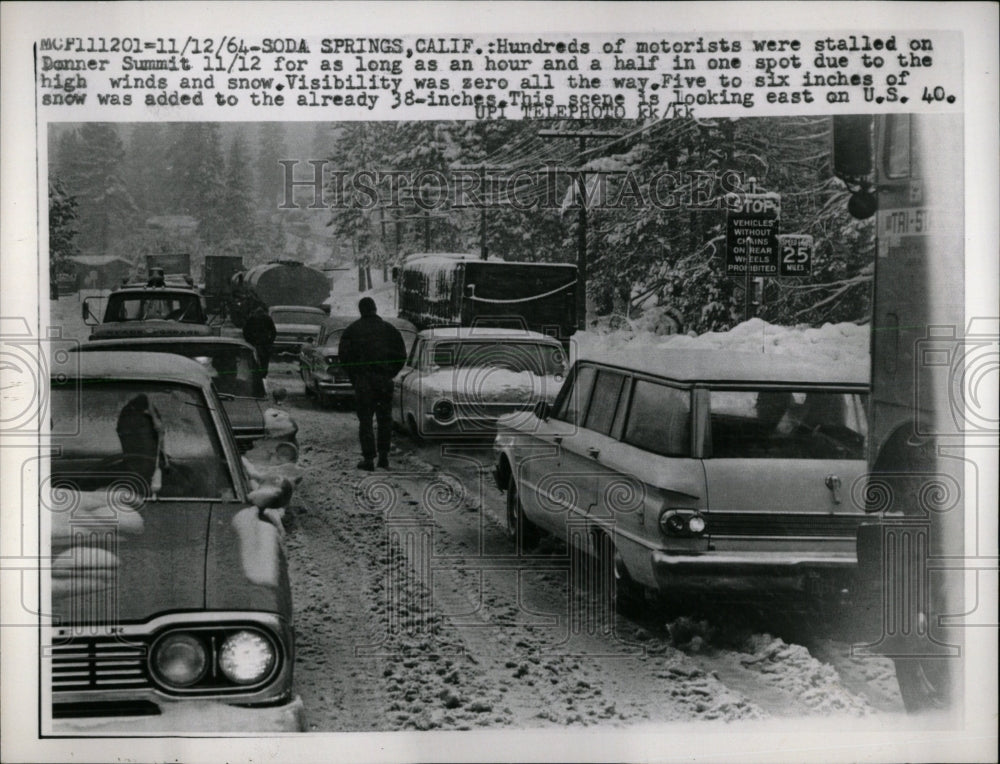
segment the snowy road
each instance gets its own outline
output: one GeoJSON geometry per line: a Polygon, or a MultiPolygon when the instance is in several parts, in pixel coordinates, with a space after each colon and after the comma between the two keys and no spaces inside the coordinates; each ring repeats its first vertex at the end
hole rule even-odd
{"type": "Polygon", "coordinates": [[[491,481],[489,445],[444,448],[396,438],[390,472],[363,473],[355,469],[358,456],[355,416],[351,410],[325,410],[304,396],[291,365],[281,364],[271,376],[291,392],[286,405],[299,424],[305,475],[288,518],[288,544],[298,632],[297,687],[305,703],[310,730],[325,731],[629,725],[685,720],[838,715],[848,718],[903,713],[889,660],[850,658],[849,646],[832,638],[828,629],[806,629],[785,613],[749,613],[732,609],[653,611],[640,623],[604,614],[585,590],[575,586],[570,556],[554,542],[544,542],[536,555],[518,558],[502,527],[504,500],[491,481]]]}

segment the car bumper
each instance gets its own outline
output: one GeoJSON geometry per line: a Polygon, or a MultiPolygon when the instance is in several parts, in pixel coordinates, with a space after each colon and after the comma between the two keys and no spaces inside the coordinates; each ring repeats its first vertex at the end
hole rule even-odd
{"type": "Polygon", "coordinates": [[[769,595],[775,592],[807,592],[820,580],[848,582],[857,577],[857,555],[852,552],[807,553],[771,552],[742,553],[734,552],[691,554],[671,554],[661,551],[656,551],[651,554],[653,573],[659,588],[666,592],[681,590],[743,592],[769,595]]]}
{"type": "Polygon", "coordinates": [[[159,704],[160,713],[149,715],[135,715],[57,718],[52,720],[52,735],[80,735],[135,734],[173,732],[182,733],[211,732],[241,732],[256,733],[301,732],[306,730],[304,707],[300,697],[296,696],[284,704],[264,707],[240,707],[212,701],[189,701],[159,704]]]}
{"type": "Polygon", "coordinates": [[[353,387],[349,381],[340,381],[327,378],[325,379],[317,376],[315,379],[317,389],[324,395],[335,397],[354,397],[354,392],[353,387]]]}
{"type": "Polygon", "coordinates": [[[494,437],[498,430],[498,418],[515,412],[507,412],[496,416],[467,416],[459,415],[445,422],[440,421],[431,414],[425,414],[421,421],[421,435],[446,435],[460,437],[494,437]]]}

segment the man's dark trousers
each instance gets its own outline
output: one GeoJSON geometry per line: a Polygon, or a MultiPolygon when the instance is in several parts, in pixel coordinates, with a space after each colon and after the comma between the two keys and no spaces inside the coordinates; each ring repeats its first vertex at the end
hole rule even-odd
{"type": "Polygon", "coordinates": [[[376,454],[387,457],[390,449],[392,420],[391,415],[393,388],[392,378],[384,374],[370,372],[357,374],[354,383],[357,413],[359,420],[359,434],[363,458],[367,460],[375,460],[376,454]],[[372,420],[374,415],[377,426],[377,445],[372,420]]]}

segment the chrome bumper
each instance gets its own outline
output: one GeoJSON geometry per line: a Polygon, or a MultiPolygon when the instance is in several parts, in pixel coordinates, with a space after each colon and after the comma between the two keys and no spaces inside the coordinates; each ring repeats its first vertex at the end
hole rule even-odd
{"type": "Polygon", "coordinates": [[[806,553],[770,552],[749,553],[731,552],[692,554],[670,554],[656,550],[651,556],[653,572],[659,588],[665,591],[681,589],[699,590],[740,591],[770,593],[777,591],[806,591],[814,578],[853,578],[857,572],[857,555],[853,552],[806,553]]]}
{"type": "Polygon", "coordinates": [[[212,701],[185,701],[159,704],[160,713],[154,715],[56,718],[51,721],[52,735],[125,735],[168,732],[185,733],[208,732],[241,732],[254,733],[301,732],[306,730],[304,707],[300,697],[296,696],[288,702],[278,706],[256,707],[240,707],[212,701]]]}

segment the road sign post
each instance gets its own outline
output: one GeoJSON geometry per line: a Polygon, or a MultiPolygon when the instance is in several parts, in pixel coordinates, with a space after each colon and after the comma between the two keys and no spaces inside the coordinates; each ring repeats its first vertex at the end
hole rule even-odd
{"type": "Polygon", "coordinates": [[[744,275],[745,284],[745,319],[751,318],[751,277],[779,276],[779,257],[780,249],[778,239],[780,215],[780,196],[774,193],[733,194],[726,196],[727,220],[726,272],[730,276],[744,275]]]}

